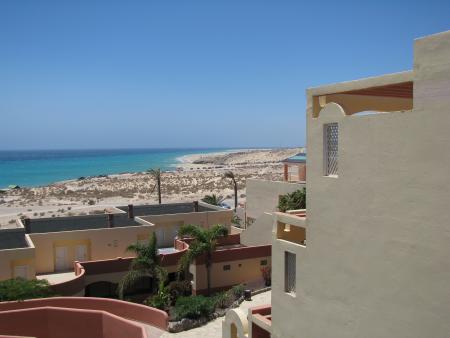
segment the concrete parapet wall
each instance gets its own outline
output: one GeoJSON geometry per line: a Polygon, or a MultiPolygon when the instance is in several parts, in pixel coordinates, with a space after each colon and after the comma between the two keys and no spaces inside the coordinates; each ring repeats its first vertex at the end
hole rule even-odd
{"type": "Polygon", "coordinates": [[[13,336],[43,337],[50,338],[76,338],[80,337],[87,338],[97,338],[101,337],[108,338],[146,338],[147,336],[144,329],[139,325],[103,311],[98,311],[79,309],[71,309],[45,306],[45,307],[30,308],[3,312],[0,312],[0,332],[13,336]]]}
{"type": "Polygon", "coordinates": [[[166,312],[147,306],[118,300],[101,298],[87,297],[54,297],[52,298],[46,298],[29,300],[17,302],[4,302],[0,303],[0,315],[6,311],[48,307],[56,307],[68,309],[77,309],[103,311],[120,317],[137,321],[166,330],[168,323],[168,316],[166,312]]]}

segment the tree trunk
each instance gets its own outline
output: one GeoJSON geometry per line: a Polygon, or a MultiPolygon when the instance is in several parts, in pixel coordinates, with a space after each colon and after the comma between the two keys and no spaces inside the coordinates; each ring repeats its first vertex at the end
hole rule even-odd
{"type": "Polygon", "coordinates": [[[236,211],[237,210],[238,202],[238,198],[237,193],[238,195],[238,189],[236,181],[233,179],[234,186],[235,202],[235,206],[234,210],[236,211]]]}
{"type": "Polygon", "coordinates": [[[161,203],[161,179],[159,175],[157,179],[158,195],[158,199],[160,205],[161,203]]]}

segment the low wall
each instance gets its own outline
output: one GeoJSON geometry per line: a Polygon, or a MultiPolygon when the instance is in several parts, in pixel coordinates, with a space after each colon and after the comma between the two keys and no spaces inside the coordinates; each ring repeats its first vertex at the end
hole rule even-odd
{"type": "Polygon", "coordinates": [[[147,336],[143,327],[106,312],[78,309],[72,309],[53,307],[38,307],[4,312],[0,312],[0,332],[5,335],[56,338],[62,337],[69,338],[97,338],[101,337],[108,338],[146,338],[147,336]]]}
{"type": "Polygon", "coordinates": [[[241,243],[240,238],[240,233],[236,234],[232,234],[228,235],[225,237],[220,237],[217,241],[217,245],[230,245],[239,244],[241,243]]]}
{"type": "Polygon", "coordinates": [[[85,286],[85,269],[77,261],[74,264],[75,277],[73,279],[60,283],[51,285],[52,290],[58,295],[65,296],[84,296],[85,286]]]}
{"type": "Polygon", "coordinates": [[[246,216],[251,218],[256,219],[266,212],[277,211],[277,208],[280,195],[293,192],[304,187],[305,187],[305,182],[293,182],[275,181],[259,179],[247,179],[246,184],[246,216]]]}
{"type": "MultiPolygon", "coordinates": [[[[259,246],[243,247],[231,248],[223,250],[214,251],[212,254],[212,263],[226,262],[238,260],[250,259],[260,257],[271,257],[271,245],[263,245],[259,246]]],[[[203,265],[205,262],[205,254],[196,258],[195,263],[197,265],[203,265]]]]}
{"type": "Polygon", "coordinates": [[[241,233],[241,243],[248,246],[253,245],[260,245],[271,244],[272,242],[273,215],[270,213],[263,213],[249,226],[241,233]]]}
{"type": "Polygon", "coordinates": [[[118,258],[102,260],[81,262],[79,263],[83,267],[86,272],[86,275],[102,274],[109,273],[127,271],[133,259],[132,257],[125,257],[127,258],[118,257],[118,258]]]}
{"type": "Polygon", "coordinates": [[[167,313],[158,309],[138,304],[118,300],[101,298],[87,297],[55,297],[51,298],[47,298],[27,300],[18,302],[0,302],[0,314],[4,311],[19,310],[43,307],[57,307],[69,309],[95,310],[100,311],[104,311],[120,317],[140,322],[166,330],[168,325],[168,317],[167,313]]]}

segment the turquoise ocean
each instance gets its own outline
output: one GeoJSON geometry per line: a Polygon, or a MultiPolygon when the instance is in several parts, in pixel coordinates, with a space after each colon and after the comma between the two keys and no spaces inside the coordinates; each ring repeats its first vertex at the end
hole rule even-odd
{"type": "Polygon", "coordinates": [[[197,149],[129,149],[107,150],[44,150],[22,151],[0,151],[0,188],[4,188],[10,185],[18,185],[22,187],[31,187],[45,185],[59,181],[91,176],[145,171],[150,168],[160,168],[164,170],[174,170],[180,158],[185,155],[223,151],[230,151],[234,149],[211,148],[205,149],[195,148],[197,149]]]}

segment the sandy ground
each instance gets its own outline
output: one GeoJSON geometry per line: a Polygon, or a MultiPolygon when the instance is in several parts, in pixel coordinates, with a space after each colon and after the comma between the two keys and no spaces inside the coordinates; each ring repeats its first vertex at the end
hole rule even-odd
{"type": "MultiPolygon", "coordinates": [[[[178,333],[164,333],[160,338],[175,337],[179,337],[192,338],[196,337],[213,338],[222,338],[222,322],[225,318],[223,316],[212,321],[201,327],[178,333]]],[[[241,303],[240,308],[247,312],[248,308],[267,304],[271,304],[271,290],[257,295],[252,297],[252,301],[245,301],[241,303]]]]}
{"type": "MultiPolygon", "coordinates": [[[[25,188],[8,191],[0,195],[0,228],[7,228],[16,227],[16,219],[22,216],[26,216],[34,218],[79,215],[94,213],[103,213],[105,208],[120,205],[157,203],[157,195],[153,178],[148,173],[131,173],[127,174],[112,175],[60,182],[46,186],[34,188],[25,188]]],[[[239,189],[238,194],[240,203],[245,203],[245,183],[247,178],[260,178],[276,180],[282,179],[283,170],[280,161],[303,150],[302,148],[286,149],[246,150],[230,153],[221,153],[184,156],[177,170],[162,173],[162,202],[190,201],[203,198],[207,194],[215,194],[223,197],[228,205],[233,205],[233,188],[230,180],[222,178],[225,171],[232,170],[235,175],[239,189]]]]}

